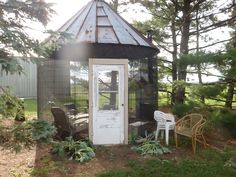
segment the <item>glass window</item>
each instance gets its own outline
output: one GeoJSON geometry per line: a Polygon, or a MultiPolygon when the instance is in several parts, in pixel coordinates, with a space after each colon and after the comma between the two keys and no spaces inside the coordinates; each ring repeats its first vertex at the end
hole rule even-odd
{"type": "Polygon", "coordinates": [[[119,75],[118,71],[99,71],[98,76],[98,100],[99,110],[118,110],[119,108],[119,75]]]}

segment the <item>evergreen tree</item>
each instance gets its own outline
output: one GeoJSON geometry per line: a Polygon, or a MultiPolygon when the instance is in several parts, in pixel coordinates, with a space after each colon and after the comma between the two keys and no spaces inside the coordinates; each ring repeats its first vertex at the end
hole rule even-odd
{"type": "Polygon", "coordinates": [[[35,54],[39,54],[39,45],[38,41],[29,36],[30,35],[26,33],[26,29],[30,28],[31,22],[39,22],[46,26],[51,16],[54,12],[51,7],[53,5],[42,0],[0,0],[0,60],[0,64],[1,70],[7,73],[22,72],[22,68],[14,58],[15,55],[21,56],[25,58],[35,56],[35,54]]]}
{"type": "MultiPolygon", "coordinates": [[[[164,50],[171,54],[172,58],[172,77],[173,81],[179,80],[180,81],[186,81],[187,69],[187,65],[184,63],[179,64],[179,56],[188,54],[190,52],[198,50],[198,51],[214,45],[219,43],[229,41],[229,39],[225,39],[220,41],[213,41],[205,46],[199,46],[192,48],[189,47],[191,43],[196,42],[193,37],[198,35],[197,40],[203,38],[203,40],[212,39],[208,36],[210,32],[220,27],[225,26],[235,21],[236,17],[235,15],[228,17],[229,13],[233,6],[231,2],[227,1],[223,2],[210,0],[172,0],[168,1],[162,0],[154,0],[150,1],[144,0],[130,0],[130,2],[135,3],[140,3],[144,6],[149,10],[153,17],[149,22],[145,23],[150,25],[149,26],[154,32],[154,39],[159,47],[164,50]],[[220,19],[218,17],[223,15],[228,18],[220,19]]],[[[172,99],[174,103],[183,103],[185,96],[185,88],[181,86],[180,88],[173,89],[172,99]]]]}

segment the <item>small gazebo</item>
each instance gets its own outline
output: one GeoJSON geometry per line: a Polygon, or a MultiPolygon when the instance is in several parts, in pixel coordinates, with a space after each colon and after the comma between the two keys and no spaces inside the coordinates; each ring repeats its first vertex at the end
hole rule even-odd
{"type": "MultiPolygon", "coordinates": [[[[49,59],[38,66],[38,117],[52,120],[50,109],[52,103],[62,107],[69,103],[73,103],[80,113],[85,112],[89,113],[89,124],[90,138],[97,144],[116,144],[127,143],[127,123],[137,120],[153,120],[153,113],[157,106],[157,55],[160,51],[151,43],[151,37],[147,38],[133,27],[114,11],[111,8],[107,3],[102,0],[92,0],[61,27],[58,32],[62,34],[67,34],[68,38],[60,37],[55,40],[60,47],[52,53],[49,59]],[[105,134],[111,134],[112,136],[105,138],[105,134]],[[96,140],[102,137],[105,141],[96,140]],[[117,135],[119,140],[114,140],[117,135]]],[[[53,39],[49,39],[48,42],[52,41],[53,39]]]]}

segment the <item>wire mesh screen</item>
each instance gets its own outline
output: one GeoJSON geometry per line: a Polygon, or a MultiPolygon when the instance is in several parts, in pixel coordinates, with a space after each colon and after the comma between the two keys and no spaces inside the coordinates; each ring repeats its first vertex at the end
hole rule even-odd
{"type": "MultiPolygon", "coordinates": [[[[66,111],[68,111],[68,108],[72,108],[77,111],[75,113],[88,113],[89,98],[88,93],[89,89],[88,76],[88,62],[75,61],[61,60],[48,60],[38,65],[38,117],[52,121],[52,115],[50,110],[52,106],[57,106],[62,108],[66,111]]],[[[156,58],[149,59],[145,58],[146,59],[129,60],[129,86],[128,84],[129,91],[128,95],[129,109],[129,118],[136,118],[146,120],[153,120],[153,113],[156,108],[157,102],[157,77],[156,58]]]]}
{"type": "Polygon", "coordinates": [[[77,112],[88,112],[88,64],[79,62],[73,62],[66,60],[61,61],[57,60],[49,60],[51,61],[46,61],[38,65],[38,114],[39,118],[47,119],[48,120],[52,120],[52,115],[50,110],[52,106],[57,106],[68,111],[69,106],[73,106],[77,112]]]}
{"type": "Polygon", "coordinates": [[[129,116],[132,117],[143,120],[153,120],[153,113],[154,111],[157,107],[157,73],[156,58],[144,58],[146,59],[141,59],[133,60],[129,61],[129,116]]]}

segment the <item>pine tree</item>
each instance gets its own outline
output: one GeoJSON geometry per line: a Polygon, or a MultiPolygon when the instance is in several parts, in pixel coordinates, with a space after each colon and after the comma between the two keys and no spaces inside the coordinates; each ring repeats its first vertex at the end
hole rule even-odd
{"type": "Polygon", "coordinates": [[[44,25],[47,25],[48,21],[49,21],[51,16],[54,12],[51,7],[54,4],[47,3],[42,0],[10,0],[4,1],[6,0],[1,0],[0,3],[0,62],[1,70],[7,73],[22,72],[22,68],[14,58],[15,55],[21,56],[25,58],[31,57],[39,53],[39,45],[38,41],[29,36],[26,32],[26,28],[30,28],[30,22],[39,22],[44,25]]]}

